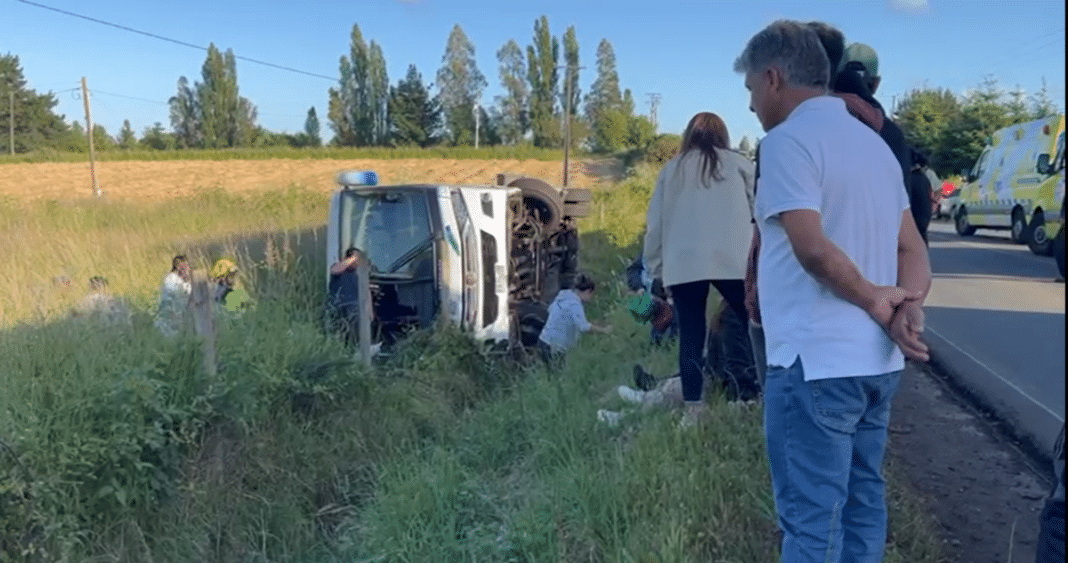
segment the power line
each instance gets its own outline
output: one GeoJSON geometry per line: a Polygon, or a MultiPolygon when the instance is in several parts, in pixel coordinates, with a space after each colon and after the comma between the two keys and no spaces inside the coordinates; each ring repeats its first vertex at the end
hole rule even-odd
{"type": "MultiPolygon", "coordinates": [[[[171,104],[165,101],[153,100],[120,94],[93,89],[88,90],[94,95],[100,94],[149,103],[160,105],[168,106],[171,104]]],[[[300,118],[305,116],[289,114],[265,113],[259,112],[257,108],[257,115],[272,117],[300,118]]],[[[72,90],[80,90],[80,88],[76,88],[72,90]]]]}
{"type": "MultiPolygon", "coordinates": [[[[147,32],[64,10],[25,0],[15,0],[22,3],[83,19],[111,27],[192,48],[207,51],[205,47],[147,32]]],[[[237,55],[234,58],[278,69],[333,81],[337,81],[337,77],[331,77],[285,66],[237,55]]]]}
{"type": "Polygon", "coordinates": [[[1015,50],[994,60],[990,65],[997,66],[1007,62],[1015,62],[1024,56],[1041,50],[1064,40],[1064,27],[1038,36],[1024,43],[1017,45],[1015,50]],[[1056,33],[1062,33],[1062,35],[1042,45],[1032,48],[1038,42],[1056,33]]]}
{"type": "Polygon", "coordinates": [[[1027,68],[1027,65],[1042,64],[1046,62],[1037,58],[1027,57],[1065,40],[1063,36],[1044,44],[1020,53],[1010,58],[1003,58],[995,61],[986,67],[990,70],[1000,70],[1012,65],[1017,68],[1027,68]]]}
{"type": "Polygon", "coordinates": [[[94,89],[90,90],[93,94],[102,94],[122,98],[156,104],[163,105],[169,105],[169,103],[156,100],[152,100],[130,96],[108,92],[107,92],[94,89]]]}

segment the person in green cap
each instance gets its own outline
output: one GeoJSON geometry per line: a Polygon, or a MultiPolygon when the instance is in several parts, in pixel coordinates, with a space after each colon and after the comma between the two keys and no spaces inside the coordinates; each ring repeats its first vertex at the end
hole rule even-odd
{"type": "Polygon", "coordinates": [[[223,258],[215,262],[209,274],[214,286],[213,299],[228,311],[237,312],[251,304],[251,298],[248,293],[239,282],[237,277],[239,269],[233,260],[223,258]]]}

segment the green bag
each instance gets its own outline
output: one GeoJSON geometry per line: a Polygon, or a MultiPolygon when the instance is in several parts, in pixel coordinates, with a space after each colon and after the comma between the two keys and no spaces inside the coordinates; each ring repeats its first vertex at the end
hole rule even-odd
{"type": "Polygon", "coordinates": [[[640,295],[633,296],[629,301],[628,306],[628,311],[638,323],[643,324],[650,321],[656,312],[652,296],[647,292],[640,295]]]}

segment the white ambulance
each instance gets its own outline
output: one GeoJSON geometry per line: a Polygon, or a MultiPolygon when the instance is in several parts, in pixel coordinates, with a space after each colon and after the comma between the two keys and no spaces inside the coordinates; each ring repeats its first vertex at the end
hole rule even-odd
{"type": "Polygon", "coordinates": [[[1055,221],[1060,214],[1064,193],[1064,170],[1065,116],[1057,115],[1004,128],[994,133],[972,169],[965,174],[967,183],[961,189],[960,200],[953,217],[957,233],[962,236],[971,236],[977,228],[1008,229],[1013,242],[1026,243],[1035,254],[1048,255],[1052,252],[1052,241],[1047,231],[1047,221],[1055,221]]]}
{"type": "MultiPolygon", "coordinates": [[[[338,188],[331,199],[325,252],[328,266],[340,260],[348,248],[361,249],[369,258],[373,303],[372,342],[389,347],[407,331],[431,328],[439,319],[463,328],[481,342],[502,346],[535,344],[547,314],[547,308],[560,288],[569,287],[578,269],[578,234],[575,219],[589,214],[591,191],[577,188],[558,188],[538,179],[512,174],[497,174],[497,185],[457,185],[423,184],[380,185],[373,171],[344,171],[337,175],[338,188]]],[[[325,273],[329,287],[329,267],[325,273]]]]}

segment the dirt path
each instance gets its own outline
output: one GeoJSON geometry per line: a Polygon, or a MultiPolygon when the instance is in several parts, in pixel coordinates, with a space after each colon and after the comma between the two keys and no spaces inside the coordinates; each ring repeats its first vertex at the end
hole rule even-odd
{"type": "Polygon", "coordinates": [[[941,377],[927,369],[910,366],[894,401],[889,453],[941,524],[949,563],[1033,563],[1039,528],[1039,515],[1052,478],[1051,469],[1037,463],[1005,436],[995,423],[968,403],[941,377]]]}

